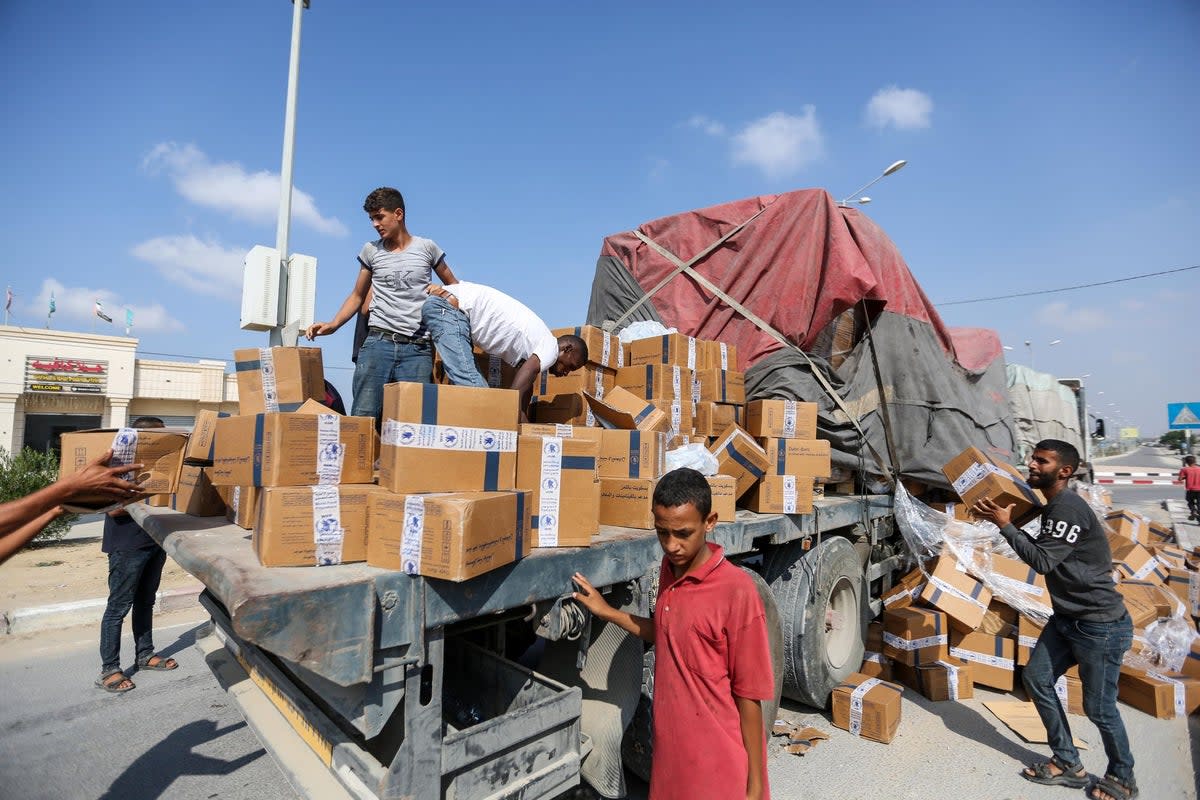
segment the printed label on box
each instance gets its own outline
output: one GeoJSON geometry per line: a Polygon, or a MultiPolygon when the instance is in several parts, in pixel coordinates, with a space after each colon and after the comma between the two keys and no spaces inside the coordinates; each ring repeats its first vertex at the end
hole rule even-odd
{"type": "Polygon", "coordinates": [[[546,436],[542,440],[540,476],[538,535],[538,547],[558,547],[559,518],[561,489],[562,451],[562,438],[546,436]]]}
{"type": "Polygon", "coordinates": [[[381,440],[382,444],[391,446],[446,450],[494,452],[515,452],[517,443],[517,432],[513,431],[454,426],[434,425],[414,423],[403,423],[393,419],[386,419],[383,424],[381,440]]]}
{"type": "Polygon", "coordinates": [[[279,413],[278,395],[275,370],[271,348],[259,348],[259,356],[262,388],[264,403],[264,409],[266,413],[279,413]]]}
{"type": "Polygon", "coordinates": [[[341,524],[340,513],[340,495],[337,486],[323,485],[311,487],[312,499],[313,532],[316,554],[315,560],[317,566],[336,565],[342,563],[342,554],[344,538],[344,530],[341,524]]]}
{"type": "Polygon", "coordinates": [[[316,468],[319,484],[332,485],[340,482],[346,447],[340,442],[340,422],[337,414],[317,414],[317,441],[316,468]]]}
{"type": "Polygon", "coordinates": [[[883,681],[877,678],[869,678],[852,691],[850,699],[850,723],[849,730],[853,735],[860,736],[862,719],[863,699],[866,693],[883,681]]]}
{"type": "Polygon", "coordinates": [[[409,495],[405,500],[404,524],[401,545],[401,563],[403,571],[410,575],[416,575],[420,573],[424,519],[424,498],[418,495],[409,495]]]}

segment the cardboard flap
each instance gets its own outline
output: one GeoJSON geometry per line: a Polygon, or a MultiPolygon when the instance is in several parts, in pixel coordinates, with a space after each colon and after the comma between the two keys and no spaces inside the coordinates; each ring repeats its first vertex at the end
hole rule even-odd
{"type": "Polygon", "coordinates": [[[641,430],[660,430],[667,419],[666,414],[657,408],[653,403],[639,398],[632,393],[620,387],[615,387],[607,392],[604,401],[586,391],[583,394],[595,417],[602,427],[610,429],[641,430]]]}

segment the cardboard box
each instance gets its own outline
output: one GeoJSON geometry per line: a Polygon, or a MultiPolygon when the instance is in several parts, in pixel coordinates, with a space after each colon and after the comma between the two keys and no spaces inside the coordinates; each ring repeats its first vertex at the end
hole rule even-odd
{"type": "Polygon", "coordinates": [[[334,414],[268,413],[218,419],[213,464],[208,473],[213,485],[238,486],[305,486],[319,484],[360,484],[373,482],[374,439],[374,421],[366,417],[347,417],[334,414]]]}
{"type": "Polygon", "coordinates": [[[1180,672],[1188,677],[1200,680],[1200,637],[1192,638],[1189,651],[1185,657],[1180,672]]]}
{"type": "Polygon", "coordinates": [[[710,369],[719,369],[729,371],[735,371],[739,369],[739,364],[736,346],[717,341],[703,341],[702,345],[705,350],[705,362],[710,369]]]}
{"type": "Polygon", "coordinates": [[[978,629],[983,632],[995,635],[1016,635],[1019,613],[994,595],[978,629]]]}
{"type": "Polygon", "coordinates": [[[398,494],[426,492],[493,491],[512,490],[515,484],[518,408],[518,393],[511,390],[399,382],[384,386],[379,484],[398,494]]]}
{"type": "Polygon", "coordinates": [[[691,337],[676,333],[636,340],[629,343],[629,355],[628,366],[639,366],[647,364],[663,364],[676,365],[693,370],[708,368],[708,352],[701,341],[691,337]]]}
{"type": "MultiPolygon", "coordinates": [[[[81,471],[111,449],[114,453],[110,465],[139,463],[143,465],[136,475],[130,473],[125,477],[139,482],[145,495],[170,494],[176,491],[188,435],[182,432],[163,429],[143,429],[122,428],[78,431],[61,434],[59,480],[81,471]]],[[[114,503],[111,497],[98,494],[77,497],[63,507],[70,511],[86,513],[115,508],[128,502],[114,503]]]]}
{"type": "Polygon", "coordinates": [[[601,489],[599,524],[649,530],[654,529],[654,521],[652,501],[657,479],[602,478],[600,479],[601,489]]]}
{"type": "Polygon", "coordinates": [[[712,499],[712,510],[718,513],[718,522],[731,522],[736,520],[736,480],[732,476],[722,475],[715,475],[705,477],[711,489],[712,499]]]}
{"type": "Polygon", "coordinates": [[[981,574],[991,574],[996,596],[1008,603],[1019,611],[1024,611],[1038,617],[1049,617],[1053,611],[1047,586],[1044,577],[1022,561],[994,554],[990,554],[986,559],[980,559],[976,565],[981,574]]]}
{"type": "Polygon", "coordinates": [[[1171,568],[1168,572],[1166,587],[1171,592],[1183,603],[1187,613],[1194,617],[1200,616],[1200,573],[1191,570],[1171,568]]]}
{"type": "Polygon", "coordinates": [[[244,529],[251,530],[255,527],[258,517],[260,488],[252,486],[236,486],[226,487],[218,486],[218,491],[221,492],[226,504],[226,519],[235,525],[244,529]]]}
{"type": "Polygon", "coordinates": [[[226,413],[203,409],[197,412],[194,424],[184,452],[184,461],[190,463],[211,464],[213,459],[213,450],[215,438],[216,425],[217,419],[231,416],[226,413]]]}
{"type": "Polygon", "coordinates": [[[574,327],[556,328],[551,331],[556,337],[564,335],[576,335],[584,340],[588,348],[588,363],[613,369],[617,369],[626,366],[624,355],[624,349],[620,343],[617,335],[605,332],[602,328],[588,325],[574,327]]]}
{"type": "Polygon", "coordinates": [[[1162,584],[1167,580],[1167,567],[1161,563],[1143,546],[1123,537],[1110,535],[1110,543],[1114,568],[1121,581],[1151,581],[1162,584]]]}
{"type": "Polygon", "coordinates": [[[1118,682],[1118,699],[1144,712],[1161,719],[1185,718],[1200,707],[1200,681],[1182,674],[1163,671],[1146,671],[1122,665],[1118,682]]]}
{"type": "Polygon", "coordinates": [[[669,432],[671,421],[668,415],[651,403],[636,396],[617,385],[607,392],[603,400],[589,393],[583,394],[599,425],[605,428],[616,429],[669,432]]]}
{"type": "Polygon", "coordinates": [[[747,509],[761,513],[809,514],[813,512],[814,492],[813,478],[807,477],[766,475],[761,479],[747,492],[744,505],[747,509]]]}
{"type": "Polygon", "coordinates": [[[653,399],[648,402],[667,415],[669,422],[669,436],[690,435],[692,431],[692,405],[690,400],[677,398],[670,400],[653,399]]]}
{"type": "Polygon", "coordinates": [[[178,486],[175,494],[170,495],[170,508],[197,517],[221,516],[225,514],[226,507],[225,502],[216,488],[212,484],[207,473],[207,468],[197,465],[184,464],[181,469],[178,486]]]}
{"type": "Polygon", "coordinates": [[[901,699],[903,691],[901,685],[854,673],[832,690],[832,721],[834,726],[848,731],[859,737],[888,744],[894,737],[901,719],[901,699]]]}
{"type": "MultiPolygon", "coordinates": [[[[1130,581],[1119,582],[1115,588],[1124,597],[1127,608],[1133,617],[1132,604],[1142,607],[1148,607],[1154,609],[1154,617],[1147,624],[1159,618],[1171,616],[1176,606],[1174,596],[1163,586],[1151,581],[1130,581]]],[[[1145,625],[1139,625],[1135,620],[1135,627],[1145,627],[1145,625]]]]}
{"type": "Polygon", "coordinates": [[[928,605],[946,613],[952,627],[964,632],[973,631],[980,626],[987,611],[992,595],[991,591],[962,568],[952,553],[945,551],[935,559],[926,584],[919,598],[928,605]]]}
{"type": "Polygon", "coordinates": [[[943,472],[957,493],[966,505],[973,506],[980,500],[986,498],[1005,506],[1014,505],[1013,522],[1019,528],[1041,513],[1042,504],[1028,484],[1012,472],[1012,467],[994,462],[988,455],[971,446],[943,466],[943,472]]]}
{"type": "Polygon", "coordinates": [[[948,626],[944,612],[912,606],[885,608],[883,614],[883,653],[895,661],[912,666],[943,660],[949,657],[948,626]]]}
{"type": "Polygon", "coordinates": [[[539,424],[556,424],[587,427],[595,424],[594,417],[582,393],[569,393],[531,398],[530,419],[539,424]]]}
{"type": "Polygon", "coordinates": [[[687,368],[674,365],[647,364],[642,366],[622,368],[616,371],[614,383],[642,400],[667,399],[692,400],[693,372],[687,368]]]}
{"type": "Polygon", "coordinates": [[[402,495],[379,491],[368,498],[367,562],[373,566],[457,582],[461,582],[514,562],[528,555],[531,547],[529,523],[530,494],[522,491],[500,491],[402,495]]]}
{"type": "Polygon", "coordinates": [[[747,492],[766,473],[767,465],[766,453],[745,430],[734,424],[719,435],[715,444],[709,448],[710,452],[717,457],[720,473],[734,476],[737,480],[737,493],[739,498],[747,492]]]}
{"type": "Polygon", "coordinates": [[[826,440],[813,440],[766,438],[757,440],[766,452],[768,463],[768,475],[786,475],[820,477],[828,477],[832,476],[830,442],[826,440]]]}
{"type": "Polygon", "coordinates": [[[368,498],[372,494],[382,492],[381,488],[371,485],[306,486],[263,487],[259,495],[258,517],[253,527],[252,543],[261,564],[270,567],[295,566],[324,566],[365,561],[366,555],[368,498]]]}
{"type": "Polygon", "coordinates": [[[562,424],[524,423],[518,425],[518,436],[556,436],[564,438],[577,438],[595,442],[599,447],[603,439],[603,429],[595,427],[566,425],[562,424]]]}
{"type": "Polygon", "coordinates": [[[879,678],[885,681],[892,681],[894,677],[894,668],[892,659],[885,656],[880,651],[866,650],[863,657],[863,661],[858,672],[864,676],[879,678]]]}
{"type": "Polygon", "coordinates": [[[502,358],[493,354],[475,353],[474,358],[477,370],[491,388],[510,388],[516,373],[516,368],[504,362],[502,358]]]}
{"type": "Polygon", "coordinates": [[[1083,695],[1081,681],[1078,677],[1074,677],[1064,674],[1056,682],[1054,687],[1060,702],[1067,713],[1081,716],[1085,715],[1083,704],[1083,695]]]}
{"type": "Polygon", "coordinates": [[[1159,562],[1169,569],[1188,569],[1189,553],[1181,547],[1165,544],[1152,544],[1147,547],[1159,562]]]}
{"type": "Polygon", "coordinates": [[[745,404],[745,396],[744,373],[736,371],[720,369],[702,369],[695,372],[695,380],[698,390],[693,398],[697,402],[711,402],[727,404],[745,404]]]}
{"type": "Polygon", "coordinates": [[[923,573],[917,568],[908,573],[881,595],[881,601],[884,609],[903,608],[911,605],[919,596],[924,587],[925,579],[923,573]]]}
{"type": "Polygon", "coordinates": [[[1034,648],[1043,630],[1044,626],[1032,620],[1022,613],[1018,618],[1017,631],[1016,664],[1021,667],[1027,664],[1034,648]]]}
{"type": "Polygon", "coordinates": [[[1176,543],[1176,536],[1171,525],[1160,524],[1150,520],[1147,527],[1147,539],[1149,544],[1171,544],[1176,543]]]}
{"type": "Polygon", "coordinates": [[[325,390],[321,348],[313,347],[240,348],[234,351],[235,367],[239,398],[239,415],[249,415],[296,410],[306,399],[325,400],[325,390]]]}
{"type": "Polygon", "coordinates": [[[695,404],[693,415],[693,427],[698,435],[707,436],[715,436],[732,425],[740,423],[740,419],[742,407],[728,404],[701,402],[695,404]]]}
{"type": "Polygon", "coordinates": [[[753,437],[802,439],[813,440],[817,439],[817,405],[813,403],[788,400],[756,400],[746,404],[746,429],[753,437]]]}
{"type": "Polygon", "coordinates": [[[1015,644],[1013,639],[976,632],[963,634],[951,632],[950,656],[972,663],[975,684],[1011,692],[1014,686],[1015,670],[1015,644]]]}
{"type": "Polygon", "coordinates": [[[541,396],[589,392],[601,398],[616,384],[616,371],[606,368],[588,365],[561,377],[552,375],[548,372],[542,372],[534,382],[533,395],[541,396]]]}
{"type": "Polygon", "coordinates": [[[1111,533],[1133,542],[1141,544],[1145,543],[1148,535],[1148,520],[1140,514],[1125,510],[1115,510],[1105,514],[1105,523],[1111,533]]]}
{"type": "Polygon", "coordinates": [[[660,432],[646,432],[634,430],[598,429],[600,433],[601,443],[599,462],[599,473],[601,478],[647,479],[656,480],[666,472],[667,434],[660,432]]]}
{"type": "Polygon", "coordinates": [[[600,487],[598,469],[600,445],[598,441],[581,438],[565,438],[554,436],[522,436],[518,439],[516,488],[530,493],[529,520],[533,547],[587,547],[599,530],[600,487]]]}
{"type": "Polygon", "coordinates": [[[973,666],[956,658],[949,658],[931,663],[914,666],[896,663],[893,667],[893,674],[899,682],[917,691],[931,701],[955,701],[973,698],[973,666]]]}

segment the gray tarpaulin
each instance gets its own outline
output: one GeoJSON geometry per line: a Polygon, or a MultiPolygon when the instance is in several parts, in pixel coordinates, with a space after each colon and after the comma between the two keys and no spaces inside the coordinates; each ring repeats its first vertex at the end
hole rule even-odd
{"type": "Polygon", "coordinates": [[[1049,438],[1065,441],[1075,446],[1081,454],[1085,452],[1075,393],[1053,376],[1021,365],[1009,364],[1007,368],[1007,385],[1018,441],[1018,451],[1021,461],[1027,460],[1037,442],[1049,438]]]}

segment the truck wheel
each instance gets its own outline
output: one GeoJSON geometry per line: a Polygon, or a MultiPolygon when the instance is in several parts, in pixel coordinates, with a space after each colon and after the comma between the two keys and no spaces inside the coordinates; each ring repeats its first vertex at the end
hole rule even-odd
{"type": "MultiPolygon", "coordinates": [[[[654,687],[655,650],[649,647],[644,655],[642,695],[631,722],[625,733],[622,745],[622,760],[628,769],[643,780],[649,782],[653,755],[652,734],[653,725],[652,706],[654,687]]],[[[780,612],[773,593],[767,583],[758,573],[742,567],[752,580],[763,602],[775,684],[773,700],[762,702],[764,727],[769,738],[778,710],[784,678],[784,643],[782,633],[780,612]]],[[[652,589],[650,608],[654,608],[657,592],[656,574],[652,589]]]]}
{"type": "Polygon", "coordinates": [[[860,668],[864,651],[867,599],[863,569],[853,545],[843,537],[830,537],[814,550],[804,551],[798,541],[774,549],[764,558],[764,574],[776,597],[782,621],[784,662],[783,673],[783,695],[819,709],[827,707],[833,687],[860,668]]]}

